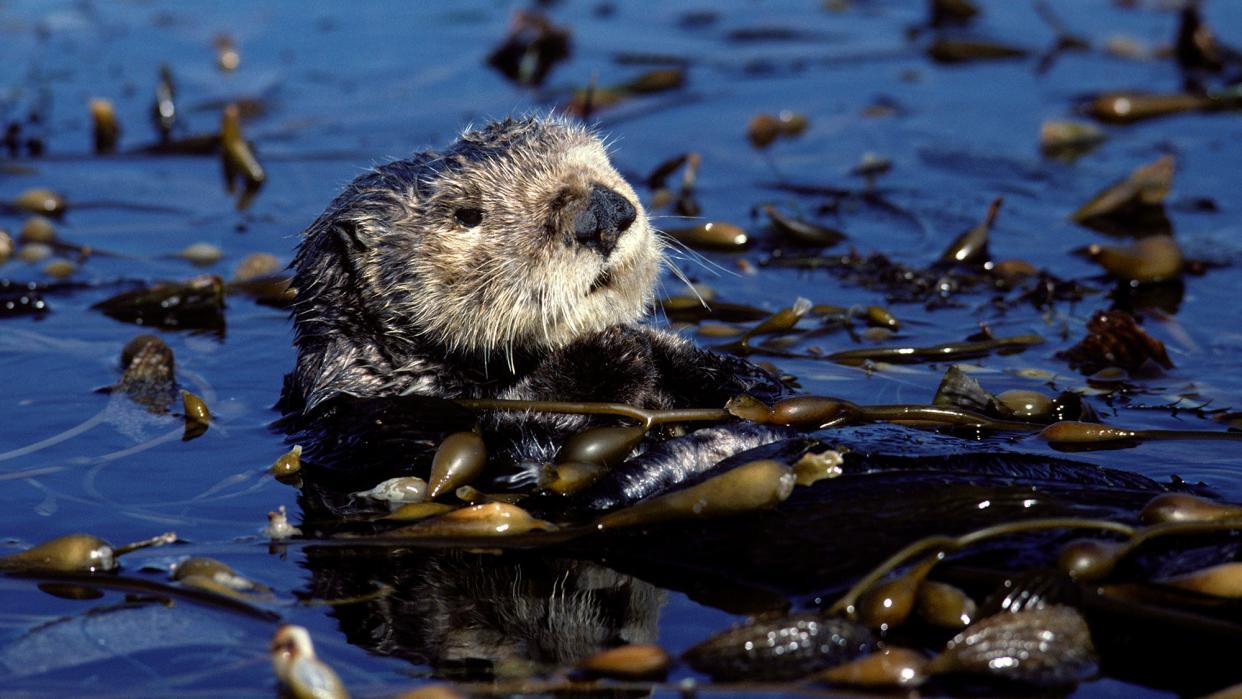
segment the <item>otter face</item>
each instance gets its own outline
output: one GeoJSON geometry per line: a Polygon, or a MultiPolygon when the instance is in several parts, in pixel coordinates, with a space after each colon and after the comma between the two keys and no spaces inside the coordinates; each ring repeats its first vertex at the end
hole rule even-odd
{"type": "Polygon", "coordinates": [[[389,194],[399,200],[399,214],[379,227],[373,216],[357,224],[371,226],[360,270],[377,296],[384,326],[429,337],[451,349],[512,355],[515,349],[552,349],[607,326],[639,320],[652,301],[654,281],[662,259],[661,247],[632,188],[611,165],[602,141],[581,126],[551,118],[501,122],[464,135],[444,154],[413,162],[416,181],[389,194]]]}

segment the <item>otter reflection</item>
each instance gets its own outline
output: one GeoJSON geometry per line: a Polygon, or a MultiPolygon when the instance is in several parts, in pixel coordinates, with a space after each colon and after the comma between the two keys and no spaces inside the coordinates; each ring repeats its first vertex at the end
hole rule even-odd
{"type": "Polygon", "coordinates": [[[565,666],[602,649],[625,643],[647,643],[656,641],[658,616],[665,593],[645,582],[590,562],[520,554],[497,554],[359,546],[307,548],[305,564],[312,573],[309,595],[315,600],[358,600],[334,605],[333,612],[349,642],[374,652],[428,665],[436,674],[475,679],[485,679],[565,666]]]}

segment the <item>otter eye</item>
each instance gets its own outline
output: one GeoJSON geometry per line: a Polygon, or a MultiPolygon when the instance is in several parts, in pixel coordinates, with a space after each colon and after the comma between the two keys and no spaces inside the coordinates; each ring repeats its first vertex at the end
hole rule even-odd
{"type": "Polygon", "coordinates": [[[477,208],[460,208],[455,210],[454,215],[457,221],[467,227],[474,227],[478,225],[482,222],[483,214],[482,210],[477,208]]]}

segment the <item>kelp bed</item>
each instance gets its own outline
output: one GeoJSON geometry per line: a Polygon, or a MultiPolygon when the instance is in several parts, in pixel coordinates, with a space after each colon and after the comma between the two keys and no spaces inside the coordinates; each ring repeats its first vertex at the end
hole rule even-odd
{"type": "MultiPolygon", "coordinates": [[[[862,694],[912,689],[929,694],[1201,695],[1242,681],[1233,658],[1242,636],[1237,543],[1239,381],[1237,176],[1242,9],[1232,3],[839,0],[699,6],[573,1],[537,6],[364,4],[356,6],[7,3],[0,7],[0,56],[10,68],[0,90],[0,365],[5,387],[1,423],[0,680],[6,695],[244,696],[343,684],[355,696],[490,694],[862,694]],[[465,476],[343,492],[314,481],[273,423],[282,374],[293,365],[284,271],[298,232],[360,168],[449,140],[467,122],[555,108],[600,125],[690,283],[666,274],[652,323],[671,325],[705,345],[765,363],[808,398],[771,406],[746,397],[682,415],[651,415],[622,406],[546,405],[540,409],[612,411],[623,429],[583,437],[544,473],[546,489],[572,491],[613,463],[644,430],[734,420],[798,427],[802,437],[731,463],[671,500],[600,513],[601,487],[517,501],[465,476]]],[[[531,406],[410,404],[432,437],[408,459],[458,474],[475,459],[461,433],[477,411],[531,406]]]]}

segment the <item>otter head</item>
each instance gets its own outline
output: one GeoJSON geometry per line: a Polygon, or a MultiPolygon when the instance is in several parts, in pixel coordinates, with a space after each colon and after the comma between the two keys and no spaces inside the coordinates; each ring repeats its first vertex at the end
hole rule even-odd
{"type": "MultiPolygon", "coordinates": [[[[439,344],[449,351],[496,357],[557,348],[585,334],[641,318],[650,304],[661,257],[661,247],[632,188],[612,166],[602,141],[582,126],[550,117],[503,121],[462,135],[448,150],[386,165],[357,179],[309,230],[298,255],[299,333],[305,335],[302,319],[318,321],[345,313],[348,306],[364,307],[383,342],[419,337],[439,344]],[[322,253],[339,257],[349,274],[338,281],[313,258],[322,253]],[[357,288],[356,303],[343,302],[330,287],[337,283],[357,288]],[[338,239],[336,246],[326,246],[316,238],[338,239]]],[[[346,317],[336,328],[316,328],[317,333],[359,326],[346,317]]]]}

